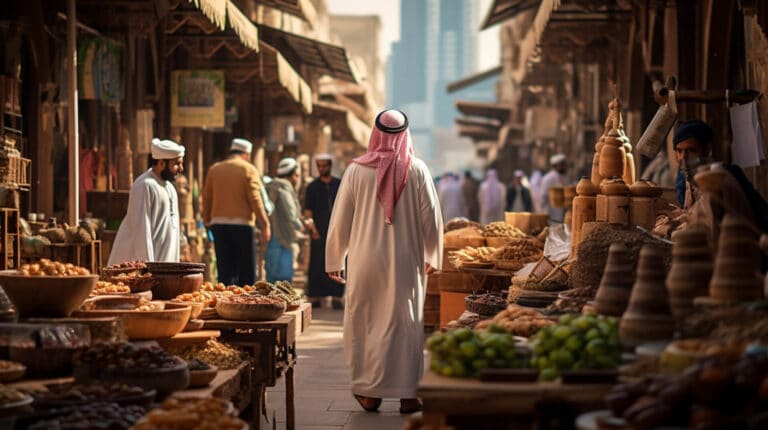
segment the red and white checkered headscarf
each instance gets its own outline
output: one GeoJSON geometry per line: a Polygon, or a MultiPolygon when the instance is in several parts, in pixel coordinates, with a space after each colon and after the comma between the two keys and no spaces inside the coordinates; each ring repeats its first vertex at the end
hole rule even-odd
{"type": "Polygon", "coordinates": [[[404,113],[396,110],[387,110],[380,113],[376,119],[376,125],[372,132],[366,154],[352,160],[352,162],[377,169],[377,197],[384,210],[386,224],[393,224],[394,209],[405,187],[413,155],[413,147],[412,140],[408,127],[408,120],[404,113]]]}

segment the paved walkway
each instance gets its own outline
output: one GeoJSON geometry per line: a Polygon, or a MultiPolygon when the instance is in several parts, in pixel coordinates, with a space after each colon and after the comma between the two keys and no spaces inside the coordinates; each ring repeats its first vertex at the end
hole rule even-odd
{"type": "MultiPolygon", "coordinates": [[[[397,399],[384,401],[379,413],[367,413],[362,410],[349,391],[349,373],[344,363],[342,332],[342,323],[343,311],[322,308],[313,310],[312,326],[297,340],[298,360],[295,377],[296,428],[303,430],[401,430],[407,419],[398,413],[399,403],[397,399]]],[[[280,378],[276,386],[268,389],[267,398],[267,408],[271,417],[275,414],[277,429],[285,429],[284,402],[284,379],[280,378]]],[[[271,422],[266,428],[272,429],[271,422]]]]}

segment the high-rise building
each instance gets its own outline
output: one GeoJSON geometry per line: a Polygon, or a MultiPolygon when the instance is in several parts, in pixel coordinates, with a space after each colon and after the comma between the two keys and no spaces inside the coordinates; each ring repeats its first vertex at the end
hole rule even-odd
{"type": "Polygon", "coordinates": [[[401,0],[401,39],[393,44],[388,68],[388,105],[404,110],[408,114],[417,154],[432,164],[438,171],[442,171],[442,161],[435,143],[438,139],[442,142],[450,135],[454,119],[457,115],[453,102],[455,96],[447,94],[446,85],[476,72],[477,38],[479,23],[480,0],[401,0]]]}

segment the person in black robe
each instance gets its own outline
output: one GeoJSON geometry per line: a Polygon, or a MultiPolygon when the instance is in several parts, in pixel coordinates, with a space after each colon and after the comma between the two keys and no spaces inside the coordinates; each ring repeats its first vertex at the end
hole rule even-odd
{"type": "Polygon", "coordinates": [[[304,206],[304,217],[313,221],[309,226],[311,236],[310,259],[308,272],[307,295],[313,307],[320,307],[322,297],[332,296],[332,304],[334,309],[343,309],[344,285],[329,279],[325,269],[325,248],[331,213],[341,180],[331,175],[332,157],[326,153],[315,156],[315,161],[320,176],[310,183],[306,190],[304,206]]]}

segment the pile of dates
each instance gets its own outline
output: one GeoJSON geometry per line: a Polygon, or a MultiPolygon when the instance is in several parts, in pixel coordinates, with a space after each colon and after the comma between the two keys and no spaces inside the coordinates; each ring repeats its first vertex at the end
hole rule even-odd
{"type": "Polygon", "coordinates": [[[137,368],[148,369],[168,368],[177,366],[185,362],[178,357],[169,354],[162,348],[156,345],[148,346],[141,346],[128,342],[117,342],[115,343],[99,343],[84,351],[79,352],[75,357],[76,362],[98,366],[101,368],[112,369],[118,368],[127,369],[137,368]]]}
{"type": "Polygon", "coordinates": [[[83,406],[66,415],[51,419],[38,422],[28,427],[29,430],[57,430],[94,429],[117,430],[129,430],[146,412],[145,408],[138,406],[120,406],[114,403],[98,402],[83,406]]]}
{"type": "Polygon", "coordinates": [[[697,429],[768,429],[768,356],[745,356],[735,363],[726,363],[710,360],[690,367],[680,376],[649,376],[638,382],[614,386],[605,399],[614,416],[623,418],[634,429],[641,430],[662,427],[681,427],[697,429]]]}

